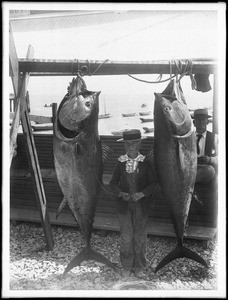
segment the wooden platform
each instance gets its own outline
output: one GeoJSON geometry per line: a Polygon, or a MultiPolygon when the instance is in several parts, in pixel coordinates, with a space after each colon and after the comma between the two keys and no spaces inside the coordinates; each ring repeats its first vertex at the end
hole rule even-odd
{"type": "MultiPolygon", "coordinates": [[[[31,177],[28,169],[28,165],[23,140],[24,136],[19,133],[17,143],[17,155],[12,162],[10,180],[10,216],[11,220],[21,220],[33,222],[39,222],[40,218],[34,193],[31,177]]],[[[36,145],[46,195],[49,214],[51,224],[56,224],[70,226],[77,226],[76,222],[73,217],[68,207],[66,207],[56,221],[55,214],[63,196],[57,180],[53,162],[53,153],[52,134],[33,133],[36,145]]],[[[216,190],[208,187],[198,186],[197,191],[201,200],[203,205],[196,201],[192,201],[189,214],[189,225],[187,229],[187,238],[205,240],[209,240],[213,239],[216,233],[217,221],[217,194],[216,190]]],[[[167,236],[175,236],[173,229],[172,222],[167,205],[161,195],[157,193],[155,199],[151,201],[148,226],[148,234],[152,235],[167,236]]],[[[109,194],[107,190],[102,190],[97,204],[94,225],[94,229],[101,229],[119,231],[119,225],[116,207],[116,200],[109,194]]],[[[115,151],[105,167],[105,172],[103,178],[106,188],[109,181],[118,157],[124,151],[122,143],[116,143],[117,137],[113,136],[105,136],[100,138],[115,151]]],[[[142,146],[141,153],[145,154],[153,144],[153,138],[142,140],[142,146]]]]}
{"type": "MultiPolygon", "coordinates": [[[[205,241],[212,240],[215,236],[217,231],[216,228],[196,226],[188,226],[186,233],[186,238],[192,239],[205,240],[205,241]]],[[[40,216],[38,210],[34,210],[34,208],[21,208],[19,209],[15,207],[11,209],[10,216],[11,220],[23,221],[34,222],[40,223],[40,216]]],[[[117,215],[113,216],[105,217],[97,214],[94,220],[93,227],[96,229],[112,231],[120,231],[119,223],[117,215]]],[[[147,230],[149,235],[160,236],[164,236],[175,237],[175,234],[172,223],[161,223],[157,222],[149,221],[147,230]]],[[[56,221],[56,212],[50,210],[49,215],[51,224],[55,225],[74,226],[78,226],[73,216],[70,212],[63,212],[56,221]]]]}

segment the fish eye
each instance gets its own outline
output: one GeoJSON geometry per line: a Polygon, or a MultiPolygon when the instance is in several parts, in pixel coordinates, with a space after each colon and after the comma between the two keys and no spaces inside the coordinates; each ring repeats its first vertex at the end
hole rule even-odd
{"type": "Polygon", "coordinates": [[[167,106],[165,107],[164,108],[165,111],[170,111],[172,109],[168,106],[167,106]]]}
{"type": "Polygon", "coordinates": [[[91,102],[90,101],[86,101],[85,104],[86,107],[91,108],[91,102]]]}

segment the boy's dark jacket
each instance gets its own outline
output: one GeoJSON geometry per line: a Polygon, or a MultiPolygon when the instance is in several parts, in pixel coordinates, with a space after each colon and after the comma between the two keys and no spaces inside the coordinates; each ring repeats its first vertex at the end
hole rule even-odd
{"type": "MultiPolygon", "coordinates": [[[[145,158],[143,162],[138,162],[136,174],[136,186],[137,192],[143,192],[146,196],[137,201],[143,206],[143,209],[147,214],[149,202],[159,187],[157,181],[155,172],[152,168],[149,161],[145,158]]],[[[117,203],[117,211],[120,213],[125,213],[127,209],[128,203],[120,197],[117,196],[121,191],[129,193],[129,188],[127,178],[126,166],[126,162],[122,162],[118,161],[115,167],[112,177],[110,181],[110,186],[118,198],[117,203]]]]}

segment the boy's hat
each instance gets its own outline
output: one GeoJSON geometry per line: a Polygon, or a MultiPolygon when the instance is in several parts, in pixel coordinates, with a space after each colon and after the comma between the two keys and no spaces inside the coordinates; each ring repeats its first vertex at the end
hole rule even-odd
{"type": "Polygon", "coordinates": [[[203,109],[197,109],[195,110],[193,115],[191,116],[193,119],[197,116],[202,115],[207,116],[209,118],[213,117],[212,116],[208,114],[208,110],[205,108],[203,109]]]}
{"type": "Polygon", "coordinates": [[[141,134],[140,130],[136,129],[131,129],[133,130],[128,130],[123,132],[123,138],[117,140],[117,142],[122,141],[138,141],[142,139],[146,139],[146,137],[145,136],[141,136],[141,134]]]}

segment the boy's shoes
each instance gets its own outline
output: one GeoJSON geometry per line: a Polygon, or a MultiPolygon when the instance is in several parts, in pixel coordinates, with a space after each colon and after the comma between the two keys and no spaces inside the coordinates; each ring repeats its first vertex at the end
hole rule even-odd
{"type": "Polygon", "coordinates": [[[135,270],[135,276],[141,279],[147,280],[148,278],[148,272],[147,274],[146,270],[140,269],[139,270],[135,270]]]}
{"type": "Polygon", "coordinates": [[[132,270],[122,270],[122,277],[130,277],[132,272],[130,271],[132,270]]]}

